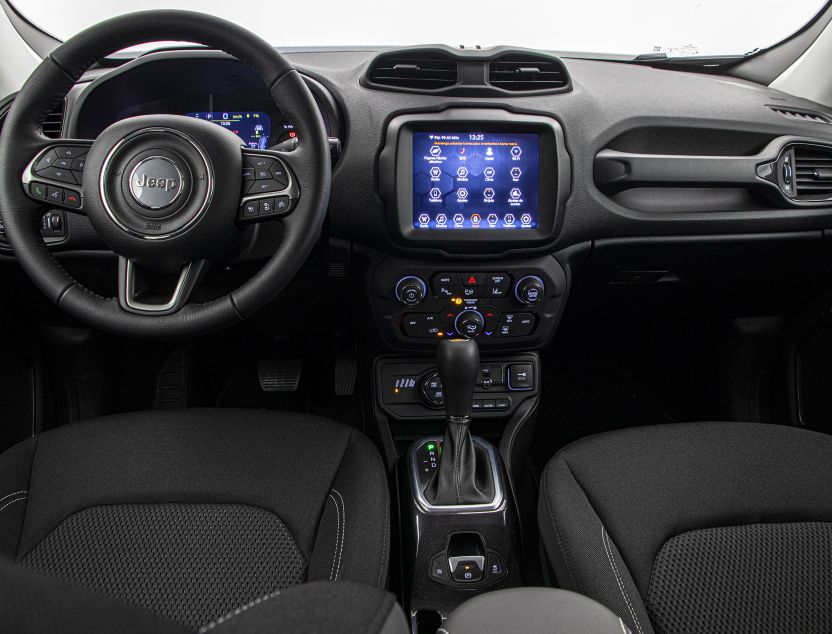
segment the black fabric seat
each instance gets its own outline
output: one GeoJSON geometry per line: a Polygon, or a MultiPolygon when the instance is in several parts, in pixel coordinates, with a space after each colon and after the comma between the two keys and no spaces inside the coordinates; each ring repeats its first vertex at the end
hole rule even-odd
{"type": "Polygon", "coordinates": [[[195,630],[259,598],[308,581],[350,581],[381,587],[386,584],[389,544],[389,502],[386,474],[377,451],[363,435],[345,426],[321,418],[298,414],[206,409],[127,414],[74,424],[46,433],[13,447],[0,457],[0,553],[21,566],[144,609],[195,630]]]}
{"type": "Polygon", "coordinates": [[[544,545],[560,586],[590,596],[622,617],[633,632],[832,632],[832,437],[800,429],[767,424],[699,423],[636,428],[592,436],[569,445],[552,459],[543,474],[538,514],[544,545]]]}

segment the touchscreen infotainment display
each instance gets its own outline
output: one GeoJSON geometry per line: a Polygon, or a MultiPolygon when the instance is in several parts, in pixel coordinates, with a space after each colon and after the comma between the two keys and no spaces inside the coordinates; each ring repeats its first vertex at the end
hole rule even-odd
{"type": "Polygon", "coordinates": [[[413,226],[417,229],[480,230],[512,230],[535,229],[538,225],[540,139],[538,134],[528,133],[468,132],[414,132],[412,141],[413,155],[413,226]]]}
{"type": "Polygon", "coordinates": [[[227,128],[239,136],[242,141],[251,149],[267,149],[269,144],[269,138],[271,134],[271,123],[269,115],[262,112],[244,111],[230,112],[189,112],[186,116],[207,120],[227,128]]]}

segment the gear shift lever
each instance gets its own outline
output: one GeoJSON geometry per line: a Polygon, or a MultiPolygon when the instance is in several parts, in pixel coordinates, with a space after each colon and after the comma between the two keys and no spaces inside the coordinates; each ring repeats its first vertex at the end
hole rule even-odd
{"type": "Polygon", "coordinates": [[[488,456],[483,448],[474,444],[469,431],[474,390],[479,370],[479,351],[476,341],[468,339],[441,340],[437,352],[437,360],[445,398],[446,429],[441,450],[439,466],[424,491],[427,500],[434,505],[457,505],[490,503],[494,496],[494,484],[488,456]]]}

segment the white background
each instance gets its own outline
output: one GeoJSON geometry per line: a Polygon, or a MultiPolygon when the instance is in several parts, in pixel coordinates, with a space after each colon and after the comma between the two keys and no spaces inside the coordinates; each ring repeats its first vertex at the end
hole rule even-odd
{"type": "Polygon", "coordinates": [[[792,34],[813,17],[824,3],[820,0],[568,0],[413,0],[409,2],[374,0],[259,0],[178,0],[166,3],[153,0],[11,0],[14,5],[31,21],[62,40],[106,17],[135,10],[159,8],[178,8],[202,11],[223,17],[254,31],[276,46],[402,45],[407,44],[493,45],[506,44],[551,50],[627,54],[649,53],[657,50],[674,54],[738,54],[769,46],[792,34]]]}

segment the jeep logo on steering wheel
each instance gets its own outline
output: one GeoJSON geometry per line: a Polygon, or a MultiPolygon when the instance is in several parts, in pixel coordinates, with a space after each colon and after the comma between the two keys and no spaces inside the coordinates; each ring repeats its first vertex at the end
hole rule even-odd
{"type": "Polygon", "coordinates": [[[182,190],[182,176],[180,170],[172,160],[162,156],[151,156],[140,161],[133,169],[129,181],[129,189],[135,201],[146,208],[155,210],[166,208],[174,203],[182,190]]]}

